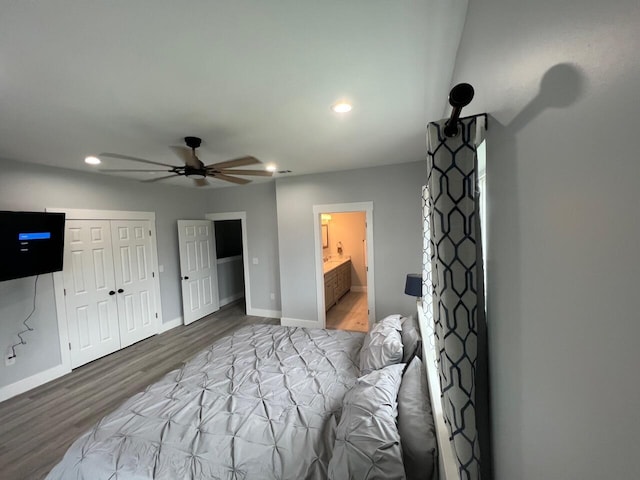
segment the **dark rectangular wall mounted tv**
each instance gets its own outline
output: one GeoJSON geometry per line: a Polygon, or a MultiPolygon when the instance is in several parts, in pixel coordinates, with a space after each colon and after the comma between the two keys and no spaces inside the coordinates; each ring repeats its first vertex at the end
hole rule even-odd
{"type": "Polygon", "coordinates": [[[63,263],[65,213],[24,212],[0,211],[0,281],[2,281],[58,271],[62,271],[63,263]]]}

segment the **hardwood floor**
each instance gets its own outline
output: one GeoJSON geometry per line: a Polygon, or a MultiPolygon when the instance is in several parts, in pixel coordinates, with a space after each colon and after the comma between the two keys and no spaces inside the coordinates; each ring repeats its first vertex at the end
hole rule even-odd
{"type": "Polygon", "coordinates": [[[368,330],[368,316],[367,295],[366,293],[350,291],[339,300],[339,302],[327,311],[326,320],[326,327],[329,329],[336,329],[353,331],[366,333],[368,330]]]}
{"type": "Polygon", "coordinates": [[[53,466],[58,463],[72,442],[105,415],[109,413],[134,394],[141,391],[170,371],[180,367],[183,363],[217,339],[245,325],[256,323],[279,324],[279,320],[244,315],[244,302],[237,302],[226,306],[221,310],[190,325],[178,327],[145,340],[76,369],[67,375],[16,397],[0,403],[0,480],[43,479],[53,466]]]}

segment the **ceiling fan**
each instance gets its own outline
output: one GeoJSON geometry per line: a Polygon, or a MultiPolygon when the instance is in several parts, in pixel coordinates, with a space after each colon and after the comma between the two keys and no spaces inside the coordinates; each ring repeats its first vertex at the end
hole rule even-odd
{"type": "Polygon", "coordinates": [[[133,161],[166,167],[170,169],[149,169],[145,170],[139,169],[101,169],[102,172],[169,172],[170,175],[145,180],[141,182],[154,182],[179,176],[185,176],[193,179],[196,186],[205,186],[210,184],[206,178],[210,177],[241,185],[249,183],[252,181],[238,176],[272,176],[272,172],[261,170],[233,169],[237,167],[258,164],[262,162],[253,156],[247,156],[207,165],[200,160],[196,154],[196,149],[200,147],[202,140],[197,137],[188,136],[184,139],[187,147],[171,147],[174,151],[184,162],[185,166],[176,166],[168,164],[114,153],[101,153],[99,156],[133,161]]]}

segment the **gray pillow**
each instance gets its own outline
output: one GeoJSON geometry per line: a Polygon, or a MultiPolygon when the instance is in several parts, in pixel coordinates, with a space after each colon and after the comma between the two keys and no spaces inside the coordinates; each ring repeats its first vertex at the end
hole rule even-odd
{"type": "MultiPolygon", "coordinates": [[[[420,343],[420,333],[417,324],[412,317],[403,317],[401,320],[402,328],[401,333],[401,337],[403,345],[403,357],[402,362],[407,363],[415,353],[420,343]]],[[[417,356],[421,356],[419,351],[417,356]]]]}
{"type": "Polygon", "coordinates": [[[398,428],[400,435],[407,480],[423,480],[432,478],[437,457],[437,443],[433,416],[428,387],[426,369],[422,361],[415,356],[404,372],[398,395],[398,428]]]}
{"type": "Polygon", "coordinates": [[[366,374],[389,365],[400,363],[403,357],[403,346],[400,333],[402,329],[402,325],[400,319],[401,315],[391,315],[375,323],[365,337],[360,355],[360,369],[362,374],[366,374]]]}
{"type": "Polygon", "coordinates": [[[353,387],[346,393],[341,418],[336,430],[336,439],[332,456],[328,468],[328,476],[330,480],[380,480],[385,479],[405,480],[399,434],[396,423],[397,411],[397,397],[402,375],[405,364],[396,364],[370,373],[358,379],[353,387]]]}

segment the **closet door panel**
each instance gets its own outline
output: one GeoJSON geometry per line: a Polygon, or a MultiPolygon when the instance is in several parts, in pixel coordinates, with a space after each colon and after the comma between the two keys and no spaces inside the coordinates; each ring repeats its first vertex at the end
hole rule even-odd
{"type": "Polygon", "coordinates": [[[65,291],[65,303],[69,333],[72,369],[115,351],[121,347],[120,343],[117,304],[115,296],[115,281],[114,277],[110,225],[109,221],[85,220],[66,220],[65,225],[65,241],[63,278],[65,291]]]}
{"type": "Polygon", "coordinates": [[[111,230],[115,262],[114,267],[117,290],[117,301],[122,348],[157,333],[156,303],[151,255],[152,245],[150,233],[151,226],[149,221],[139,220],[111,221],[111,230]]]}

